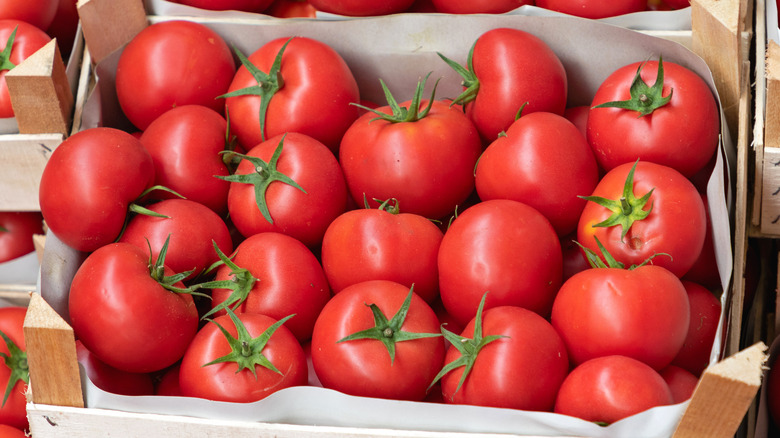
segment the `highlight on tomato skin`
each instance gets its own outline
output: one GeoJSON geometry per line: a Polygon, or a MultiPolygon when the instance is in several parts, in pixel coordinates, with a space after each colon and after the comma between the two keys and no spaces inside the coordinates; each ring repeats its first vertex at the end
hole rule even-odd
{"type": "Polygon", "coordinates": [[[11,261],[35,251],[33,235],[43,235],[43,215],[39,212],[0,212],[0,263],[11,261]]]}

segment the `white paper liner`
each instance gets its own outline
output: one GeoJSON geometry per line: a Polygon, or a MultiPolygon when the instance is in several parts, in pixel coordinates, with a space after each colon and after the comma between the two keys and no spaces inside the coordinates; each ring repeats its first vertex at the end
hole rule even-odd
{"type": "Polygon", "coordinates": [[[34,250],[27,254],[9,261],[0,264],[0,284],[17,285],[34,285],[36,284],[40,267],[37,254],[34,250]]]}

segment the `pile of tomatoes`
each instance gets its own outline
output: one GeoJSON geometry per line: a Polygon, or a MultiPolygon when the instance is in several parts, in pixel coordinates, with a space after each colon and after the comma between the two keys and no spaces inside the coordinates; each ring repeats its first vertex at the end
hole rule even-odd
{"type": "Polygon", "coordinates": [[[133,132],[107,127],[88,128],[68,138],[52,153],[41,179],[40,204],[51,233],[87,257],[71,281],[69,316],[95,385],[113,392],[178,395],[247,403],[289,386],[319,385],[352,395],[557,412],[607,424],[649,408],[686,400],[709,360],[720,315],[719,283],[702,183],[713,171],[720,133],[718,104],[707,83],[686,67],[658,58],[624,66],[605,79],[588,107],[567,108],[567,72],[557,55],[540,38],[519,29],[499,28],[484,32],[469,49],[465,66],[440,56],[463,79],[463,94],[448,100],[424,92],[430,77],[422,76],[411,100],[399,102],[386,87],[386,102],[364,101],[348,64],[337,51],[316,39],[300,36],[272,39],[251,53],[234,52],[214,30],[194,22],[175,20],[151,24],[123,49],[116,72],[116,96],[133,132]],[[518,74],[530,62],[536,75],[518,74]]]}

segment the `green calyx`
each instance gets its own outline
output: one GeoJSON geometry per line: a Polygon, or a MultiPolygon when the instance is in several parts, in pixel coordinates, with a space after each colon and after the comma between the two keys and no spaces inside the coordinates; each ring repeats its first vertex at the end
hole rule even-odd
{"type": "Polygon", "coordinates": [[[230,117],[228,108],[226,111],[226,121],[225,144],[224,150],[221,151],[222,157],[222,161],[228,170],[228,174],[233,174],[240,162],[240,158],[236,157],[235,152],[238,141],[236,136],[232,134],[230,117]]]}
{"type": "Polygon", "coordinates": [[[199,284],[194,287],[213,289],[219,288],[224,289],[230,289],[231,292],[227,299],[203,315],[202,319],[206,319],[218,311],[231,309],[233,312],[245,302],[258,279],[254,277],[248,269],[239,267],[231,258],[225,255],[218,247],[215,241],[212,241],[213,246],[220,259],[216,264],[223,264],[227,266],[231,269],[230,274],[231,278],[228,280],[212,281],[199,284]]]}
{"type": "MultiPolygon", "coordinates": [[[[376,209],[395,215],[400,213],[399,201],[395,198],[391,198],[383,201],[374,197],[374,201],[381,203],[376,209]]],[[[371,209],[371,208],[364,193],[364,205],[365,209],[371,209]]]]}
{"type": "Polygon", "coordinates": [[[438,333],[416,333],[403,331],[402,327],[407,315],[410,305],[413,292],[413,285],[402,305],[396,314],[389,321],[376,304],[367,304],[373,313],[375,325],[374,327],[351,334],[337,341],[338,343],[361,339],[373,339],[382,342],[386,348],[390,356],[391,364],[394,363],[395,353],[396,352],[395,345],[398,342],[408,341],[417,339],[437,337],[442,335],[438,333]]]}
{"type": "Polygon", "coordinates": [[[12,47],[14,43],[17,30],[18,30],[18,26],[14,28],[14,29],[10,35],[2,52],[0,52],[0,71],[9,70],[13,69],[16,65],[10,61],[12,51],[12,47]]]}
{"type": "Polygon", "coordinates": [[[478,307],[475,319],[474,331],[473,338],[467,338],[456,334],[448,330],[442,326],[441,329],[444,336],[461,354],[459,358],[445,365],[437,375],[427,389],[429,389],[438,381],[448,373],[453,370],[460,367],[465,367],[455,392],[457,392],[462,386],[475,363],[478,355],[481,349],[490,343],[502,338],[507,338],[507,336],[501,335],[497,335],[483,336],[482,329],[482,315],[487,292],[483,296],[478,307]]]}
{"type": "Polygon", "coordinates": [[[277,170],[277,164],[283,148],[286,133],[281,139],[271,158],[267,163],[260,158],[246,155],[235,152],[225,152],[232,154],[240,159],[246,160],[253,164],[255,168],[255,172],[247,174],[234,174],[226,176],[215,176],[218,178],[227,181],[254,185],[256,203],[259,210],[263,216],[269,223],[273,224],[273,220],[269,211],[265,195],[268,188],[272,182],[277,181],[290,185],[306,193],[304,189],[288,176],[282,173],[277,170]]]}
{"type": "Polygon", "coordinates": [[[241,63],[250,73],[257,83],[257,85],[247,87],[219,96],[222,98],[251,95],[260,97],[259,121],[262,141],[266,141],[265,130],[266,115],[271,98],[280,90],[284,87],[284,81],[281,74],[281,62],[283,54],[288,45],[293,38],[293,36],[286,41],[277,54],[268,73],[261,72],[241,51],[234,47],[234,50],[241,63]]]}
{"type": "MultiPolygon", "coordinates": [[[[576,241],[572,241],[576,244],[584,251],[589,265],[593,268],[607,268],[626,269],[625,265],[625,264],[615,259],[603,245],[599,239],[594,236],[595,241],[603,258],[603,259],[593,250],[582,245],[576,241]]],[[[671,255],[667,253],[655,253],[638,265],[632,265],[626,270],[632,270],[648,264],[657,256],[662,255],[668,256],[672,259],[671,255]]]]}
{"type": "Polygon", "coordinates": [[[652,189],[640,198],[636,198],[633,192],[634,173],[639,160],[637,160],[632,167],[628,174],[625,182],[622,196],[618,200],[604,198],[599,196],[580,196],[580,198],[596,203],[613,212],[607,219],[597,224],[592,225],[595,227],[609,227],[618,225],[622,227],[621,236],[621,241],[623,240],[634,222],[645,219],[649,215],[654,205],[650,204],[649,208],[645,210],[648,201],[654,190],[652,189]]]}
{"type": "Polygon", "coordinates": [[[451,105],[463,105],[476,99],[480,86],[480,82],[473,70],[473,53],[476,42],[475,42],[470,49],[467,59],[467,68],[448,58],[437,51],[438,56],[462,77],[461,85],[464,87],[464,91],[452,101],[451,105]]]}
{"type": "Polygon", "coordinates": [[[376,109],[357,104],[352,104],[371,112],[378,116],[370,121],[383,120],[392,123],[414,122],[424,118],[428,115],[433,104],[436,90],[439,80],[437,80],[432,91],[431,95],[425,108],[420,109],[424,87],[431,73],[429,72],[422,81],[418,81],[414,96],[410,102],[408,108],[400,106],[396,99],[394,98],[384,82],[380,78],[380,83],[383,89],[388,104],[392,111],[392,114],[387,114],[376,109]]]}
{"type": "Polygon", "coordinates": [[[228,343],[231,348],[231,352],[225,355],[203,365],[204,367],[220,363],[235,362],[237,366],[236,374],[246,369],[252,372],[256,380],[257,374],[256,366],[260,366],[270,370],[278,374],[284,375],[263,353],[264,348],[272,336],[279,327],[296,314],[289,315],[269,326],[259,337],[252,338],[245,326],[231,309],[227,308],[225,310],[236,327],[237,333],[237,337],[233,336],[221,325],[214,320],[209,321],[215,324],[225,337],[228,343]]]}
{"type": "Polygon", "coordinates": [[[29,383],[29,371],[26,352],[19,348],[4,332],[0,331],[0,336],[2,336],[9,353],[0,353],[4,360],[5,365],[11,370],[8,380],[3,399],[2,406],[4,406],[17,382],[22,381],[26,384],[29,383]]]}
{"type": "Polygon", "coordinates": [[[205,297],[209,298],[208,294],[197,293],[193,287],[185,287],[183,288],[175,286],[175,284],[182,281],[191,275],[195,271],[192,270],[172,275],[165,275],[165,266],[164,264],[170,240],[169,234],[156,260],[153,259],[153,252],[151,246],[147,238],[147,245],[149,249],[149,253],[148,266],[151,277],[161,285],[165,289],[175,293],[183,293],[205,297]]]}
{"type": "Polygon", "coordinates": [[[612,107],[635,111],[639,113],[639,117],[645,116],[650,114],[657,109],[664,106],[670,102],[674,91],[672,89],[667,97],[662,96],[664,75],[662,57],[659,57],[658,67],[656,81],[651,87],[641,79],[640,74],[644,64],[640,64],[630,87],[630,99],[623,101],[617,101],[607,102],[596,106],[593,108],[601,108],[612,107]]]}

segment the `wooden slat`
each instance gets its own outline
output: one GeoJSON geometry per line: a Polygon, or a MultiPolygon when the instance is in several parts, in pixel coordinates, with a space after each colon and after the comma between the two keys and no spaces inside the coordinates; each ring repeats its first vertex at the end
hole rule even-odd
{"type": "Polygon", "coordinates": [[[0,211],[40,211],[38,196],[41,175],[50,155],[59,145],[64,138],[62,134],[42,134],[36,135],[26,134],[0,135],[0,189],[0,211]]]}
{"type": "Polygon", "coordinates": [[[77,8],[80,19],[86,47],[90,54],[92,63],[98,63],[117,49],[123,46],[148,25],[145,8],[142,0],[78,0],[77,8]]]}

